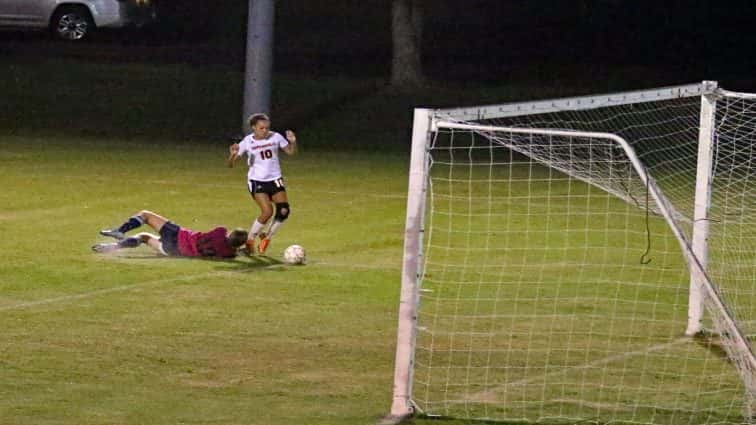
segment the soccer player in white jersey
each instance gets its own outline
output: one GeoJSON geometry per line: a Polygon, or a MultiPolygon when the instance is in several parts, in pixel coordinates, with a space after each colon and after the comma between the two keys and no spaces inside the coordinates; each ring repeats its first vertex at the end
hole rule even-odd
{"type": "Polygon", "coordinates": [[[293,131],[287,129],[285,138],[280,134],[270,130],[270,119],[266,114],[252,114],[248,122],[253,132],[243,138],[241,142],[232,144],[229,148],[228,166],[233,167],[234,163],[239,156],[246,155],[249,168],[247,179],[249,192],[260,209],[260,214],[251,225],[246,246],[250,255],[255,253],[255,238],[260,236],[259,252],[264,253],[268,246],[272,237],[288,217],[290,210],[279,161],[279,151],[282,150],[289,155],[295,154],[297,149],[297,140],[293,131]],[[267,231],[263,232],[264,227],[274,214],[275,204],[275,216],[267,231]]]}

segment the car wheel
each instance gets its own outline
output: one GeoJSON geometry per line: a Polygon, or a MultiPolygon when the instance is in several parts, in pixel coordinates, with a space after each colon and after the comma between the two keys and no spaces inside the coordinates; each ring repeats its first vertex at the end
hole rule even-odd
{"type": "Polygon", "coordinates": [[[89,37],[95,28],[95,25],[90,13],[85,7],[75,6],[65,6],[58,9],[54,14],[51,20],[50,27],[56,38],[68,41],[78,41],[83,40],[89,37]]]}

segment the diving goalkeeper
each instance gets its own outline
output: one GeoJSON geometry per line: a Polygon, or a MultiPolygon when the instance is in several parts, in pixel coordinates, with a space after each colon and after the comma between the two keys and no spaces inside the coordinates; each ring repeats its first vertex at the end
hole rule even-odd
{"type": "Polygon", "coordinates": [[[115,243],[100,243],[91,247],[94,251],[100,253],[106,253],[125,248],[135,248],[144,243],[162,255],[171,256],[200,257],[232,258],[236,256],[238,248],[245,244],[248,234],[244,229],[238,229],[228,232],[225,227],[217,227],[207,232],[199,232],[184,228],[161,216],[151,211],[143,210],[128,219],[119,228],[101,230],[99,234],[117,239],[115,243]],[[143,225],[146,224],[159,233],[159,236],[148,232],[143,232],[127,237],[126,233],[143,225]]]}

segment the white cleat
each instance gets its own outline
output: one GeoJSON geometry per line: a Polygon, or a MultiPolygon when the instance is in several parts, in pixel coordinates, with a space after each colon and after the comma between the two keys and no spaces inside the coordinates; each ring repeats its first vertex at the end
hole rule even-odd
{"type": "Polygon", "coordinates": [[[118,243],[100,243],[92,246],[92,250],[95,252],[102,253],[107,253],[112,252],[119,249],[119,247],[118,243]]]}
{"type": "Polygon", "coordinates": [[[110,237],[114,238],[118,240],[123,240],[125,237],[124,233],[117,231],[119,230],[111,229],[104,229],[100,231],[101,235],[110,237]]]}

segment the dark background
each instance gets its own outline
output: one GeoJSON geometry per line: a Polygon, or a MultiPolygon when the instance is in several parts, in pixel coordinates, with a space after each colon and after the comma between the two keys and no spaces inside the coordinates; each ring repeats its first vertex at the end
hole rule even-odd
{"type": "MultiPolygon", "coordinates": [[[[756,1],[662,0],[423,0],[422,64],[426,82],[417,88],[390,87],[391,43],[391,0],[280,0],[276,2],[273,93],[270,101],[275,128],[306,129],[307,148],[367,149],[392,148],[407,152],[413,108],[462,106],[614,92],[716,80],[725,89],[755,93],[756,1]]],[[[148,28],[98,32],[92,40],[82,43],[58,42],[45,33],[0,32],[0,116],[0,134],[24,135],[59,134],[87,137],[117,136],[153,140],[194,140],[222,145],[240,136],[248,1],[156,0],[161,22],[148,28]]]]}
{"type": "MultiPolygon", "coordinates": [[[[609,78],[612,67],[636,68],[650,79],[675,83],[711,79],[738,84],[740,89],[756,88],[752,74],[754,65],[756,2],[743,0],[437,0],[423,0],[424,22],[422,45],[424,72],[430,79],[444,81],[510,82],[520,79],[534,80],[568,76],[589,79],[609,78]]],[[[388,77],[390,70],[391,46],[390,22],[390,0],[288,0],[276,2],[275,70],[289,74],[388,77]]],[[[180,62],[201,65],[223,64],[243,68],[245,53],[247,0],[235,0],[213,3],[201,0],[156,0],[160,18],[159,25],[143,30],[102,34],[89,44],[107,47],[96,52],[59,45],[48,51],[38,45],[26,52],[17,44],[0,46],[0,52],[35,54],[80,55],[121,60],[180,62]]],[[[13,41],[33,39],[39,35],[0,33],[0,38],[13,41]]]]}
{"type": "MultiPolygon", "coordinates": [[[[751,74],[754,64],[756,1],[672,0],[494,0],[436,1],[424,0],[424,25],[422,46],[425,75],[438,80],[475,80],[492,82],[516,78],[549,78],[550,73],[572,72],[572,67],[592,73],[584,78],[601,78],[603,69],[620,66],[641,68],[664,79],[726,79],[753,87],[751,74]]],[[[281,72],[388,76],[391,50],[389,0],[329,1],[288,0],[277,2],[275,64],[281,72]]],[[[154,37],[161,42],[178,41],[222,44],[226,48],[205,60],[243,64],[247,1],[225,1],[222,7],[197,0],[160,0],[162,22],[160,30],[154,37]]]]}

